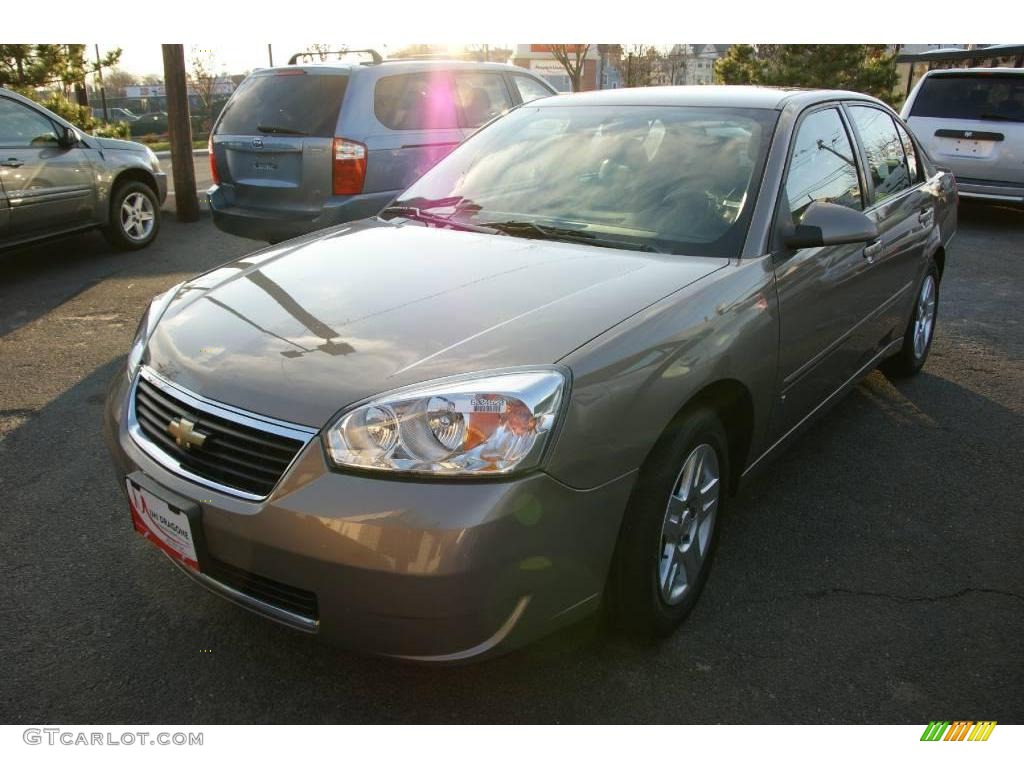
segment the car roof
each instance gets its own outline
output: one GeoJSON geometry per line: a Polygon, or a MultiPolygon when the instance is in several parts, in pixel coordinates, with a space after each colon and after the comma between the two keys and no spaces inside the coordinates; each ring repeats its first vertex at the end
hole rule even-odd
{"type": "Polygon", "coordinates": [[[751,108],[780,110],[789,103],[800,105],[832,100],[849,99],[867,100],[882,103],[872,97],[851,91],[731,85],[712,86],[708,85],[664,86],[587,91],[574,94],[558,95],[531,102],[531,106],[581,106],[585,105],[604,106],[685,106],[751,108]]]}
{"type": "Polygon", "coordinates": [[[1024,76],[1024,69],[1012,67],[975,67],[973,68],[957,68],[933,70],[924,73],[923,77],[936,77],[966,75],[997,75],[1014,74],[1020,76],[1024,76]]]}

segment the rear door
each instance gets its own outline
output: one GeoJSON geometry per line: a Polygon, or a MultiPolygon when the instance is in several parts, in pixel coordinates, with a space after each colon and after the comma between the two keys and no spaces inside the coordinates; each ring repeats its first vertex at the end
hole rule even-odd
{"type": "Polygon", "coordinates": [[[257,209],[272,209],[286,213],[315,215],[332,191],[332,146],[349,79],[348,73],[331,70],[289,68],[256,73],[245,80],[228,101],[215,126],[212,142],[223,192],[229,205],[257,209]]]}
{"type": "Polygon", "coordinates": [[[368,193],[402,191],[457,146],[463,140],[451,71],[430,69],[378,77],[372,96],[373,120],[369,121],[374,126],[365,139],[368,155],[364,190],[368,193]]]}
{"type": "Polygon", "coordinates": [[[961,72],[928,75],[920,84],[904,117],[937,163],[951,169],[958,178],[964,181],[993,181],[1024,184],[1024,73],[989,72],[961,72]]]}
{"type": "Polygon", "coordinates": [[[864,329],[866,340],[874,352],[902,335],[909,316],[909,307],[930,234],[934,226],[934,198],[925,189],[921,169],[913,152],[908,156],[904,140],[911,142],[906,133],[900,134],[896,122],[888,112],[879,107],[865,104],[850,104],[846,107],[860,147],[867,178],[870,205],[866,213],[879,227],[879,243],[868,274],[871,302],[877,309],[864,329]]]}
{"type": "Polygon", "coordinates": [[[6,196],[9,209],[8,236],[14,239],[71,229],[92,223],[95,210],[96,192],[93,169],[86,151],[78,146],[61,147],[58,138],[59,126],[41,112],[16,100],[0,96],[0,180],[6,196]]]}

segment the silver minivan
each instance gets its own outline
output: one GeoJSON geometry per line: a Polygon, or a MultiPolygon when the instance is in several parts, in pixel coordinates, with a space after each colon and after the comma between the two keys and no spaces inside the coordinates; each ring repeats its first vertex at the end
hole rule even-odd
{"type": "Polygon", "coordinates": [[[1024,70],[1009,68],[930,70],[918,83],[908,98],[901,113],[934,160],[954,173],[961,197],[1024,203],[1024,70]]]}
{"type": "Polygon", "coordinates": [[[377,61],[371,62],[331,62],[262,69],[251,74],[237,89],[218,118],[210,137],[210,162],[214,185],[208,193],[215,226],[234,235],[275,242],[328,226],[372,216],[480,126],[521,103],[553,94],[555,89],[526,69],[503,64],[456,61],[377,61]]]}

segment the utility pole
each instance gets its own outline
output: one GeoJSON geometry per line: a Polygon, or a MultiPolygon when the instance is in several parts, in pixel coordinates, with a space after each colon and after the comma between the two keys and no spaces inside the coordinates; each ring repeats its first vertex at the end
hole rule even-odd
{"type": "Polygon", "coordinates": [[[97,77],[99,81],[100,91],[104,120],[105,123],[109,123],[109,115],[103,80],[102,70],[98,44],[95,44],[95,49],[97,68],[97,77]]]}
{"type": "Polygon", "coordinates": [[[183,44],[163,44],[162,48],[166,99],[177,219],[182,222],[194,222],[200,219],[192,151],[192,139],[183,44]]]}
{"type": "Polygon", "coordinates": [[[271,68],[275,65],[273,63],[272,44],[268,43],[267,45],[269,64],[271,68]]]}

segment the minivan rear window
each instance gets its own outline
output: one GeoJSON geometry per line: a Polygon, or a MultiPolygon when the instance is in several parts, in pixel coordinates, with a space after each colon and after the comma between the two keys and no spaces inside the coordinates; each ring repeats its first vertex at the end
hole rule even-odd
{"type": "Polygon", "coordinates": [[[910,116],[923,117],[1024,122],[1024,76],[980,73],[979,74],[945,75],[926,78],[911,108],[910,116]]]}
{"type": "Polygon", "coordinates": [[[308,74],[300,70],[282,70],[276,73],[255,75],[244,81],[234,93],[225,107],[215,130],[215,135],[305,135],[317,137],[333,137],[349,77],[339,74],[308,74]]]}

